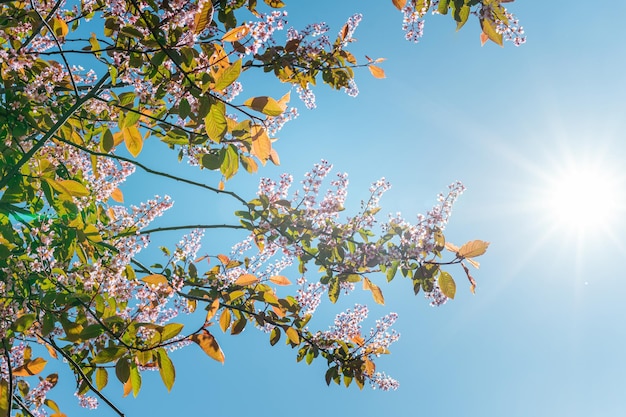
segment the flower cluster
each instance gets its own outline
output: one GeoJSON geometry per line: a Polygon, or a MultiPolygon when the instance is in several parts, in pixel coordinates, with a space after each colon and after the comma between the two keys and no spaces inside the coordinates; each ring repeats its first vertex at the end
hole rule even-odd
{"type": "Polygon", "coordinates": [[[252,39],[252,45],[246,46],[246,54],[256,54],[262,49],[273,45],[275,42],[273,38],[274,32],[279,31],[285,28],[287,12],[274,11],[268,14],[261,14],[261,20],[253,22],[246,23],[246,26],[249,30],[250,35],[252,39]]]}
{"type": "MultiPolygon", "coordinates": [[[[423,17],[428,10],[428,6],[424,5],[422,1],[422,7],[416,7],[415,1],[409,1],[403,9],[403,16],[402,29],[405,33],[405,39],[411,42],[418,43],[424,33],[424,22],[423,17]]],[[[427,1],[426,4],[430,4],[427,1]]]]}

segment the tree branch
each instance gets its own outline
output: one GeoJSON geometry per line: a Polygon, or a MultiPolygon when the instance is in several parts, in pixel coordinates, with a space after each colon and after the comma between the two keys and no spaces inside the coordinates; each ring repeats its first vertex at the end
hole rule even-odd
{"type": "Polygon", "coordinates": [[[94,393],[101,399],[115,412],[121,417],[125,417],[125,414],[120,410],[105,396],[94,386],[89,378],[83,373],[82,369],[73,359],[70,355],[69,355],[55,343],[52,337],[45,339],[40,335],[41,339],[48,343],[53,349],[59,353],[72,365],[75,370],[85,382],[94,393]]]}
{"type": "Polygon", "coordinates": [[[0,179],[0,190],[4,188],[9,182],[19,171],[24,164],[30,160],[37,151],[43,147],[46,143],[67,121],[77,111],[89,100],[94,97],[110,76],[108,72],[91,88],[91,90],[78,100],[68,110],[48,131],[44,133],[41,139],[35,143],[29,151],[25,153],[22,157],[9,171],[5,176],[0,179]]]}

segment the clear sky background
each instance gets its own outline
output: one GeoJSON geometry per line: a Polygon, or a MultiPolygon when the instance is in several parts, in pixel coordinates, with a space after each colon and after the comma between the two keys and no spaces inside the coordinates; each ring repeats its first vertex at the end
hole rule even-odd
{"type": "MultiPolygon", "coordinates": [[[[325,363],[295,364],[295,351],[282,344],[270,348],[267,336],[250,326],[239,336],[219,335],[226,359],[224,366],[210,359],[194,346],[172,353],[178,376],[173,391],[168,394],[157,373],[143,373],[144,384],[138,398],[121,400],[121,386],[114,384],[104,391],[129,417],[185,415],[221,417],[260,416],[358,416],[577,417],[626,415],[626,328],[623,324],[626,247],[623,203],[626,145],[624,141],[626,88],[623,19],[626,3],[618,1],[600,5],[579,1],[519,1],[509,4],[528,34],[528,43],[518,49],[508,42],[503,49],[491,43],[480,47],[478,22],[473,19],[458,33],[450,17],[427,16],[424,39],[417,45],[402,40],[401,16],[388,1],[288,2],[289,23],[297,28],[309,22],[328,21],[334,34],[354,11],[364,15],[352,50],[358,59],[383,57],[387,79],[375,80],[365,68],[357,76],[360,94],[356,99],[320,86],[316,91],[318,108],[309,112],[292,91],[292,102],[302,114],[282,130],[276,146],[283,165],[263,168],[260,174],[277,178],[281,172],[291,172],[297,180],[323,157],[350,174],[349,210],[356,210],[371,183],[384,175],[394,186],[382,200],[383,212],[402,212],[406,219],[429,209],[448,184],[459,179],[469,188],[456,205],[445,236],[456,245],[475,238],[492,242],[475,275],[479,286],[473,296],[461,269],[449,269],[457,279],[457,298],[438,308],[431,308],[421,294],[414,297],[410,281],[398,277],[389,285],[381,284],[388,305],[375,307],[368,294],[358,292],[334,306],[325,301],[316,322],[324,330],[336,313],[361,301],[370,304],[370,323],[391,310],[401,315],[395,327],[402,335],[389,356],[379,359],[377,367],[400,381],[400,389],[388,393],[324,384],[325,363]],[[575,201],[546,203],[565,190],[576,177],[575,201]],[[572,207],[581,209],[575,222],[567,217],[572,207]]],[[[128,200],[144,200],[156,193],[173,195],[177,205],[160,224],[177,224],[180,216],[213,222],[217,214],[226,221],[235,207],[176,185],[135,176],[122,188],[128,200]]],[[[74,408],[72,399],[59,400],[69,383],[50,393],[68,415],[114,416],[103,404],[94,413],[74,408]]],[[[248,82],[240,99],[263,92],[279,97],[289,88],[260,76],[254,89],[248,82]]],[[[260,177],[242,173],[226,185],[246,197],[252,198],[260,177]]],[[[234,236],[206,233],[204,253],[228,252],[234,236]]],[[[165,168],[175,155],[147,142],[142,159],[165,168]]],[[[213,184],[218,179],[204,172],[199,178],[213,184]]],[[[174,243],[181,235],[170,235],[174,243]]]]}

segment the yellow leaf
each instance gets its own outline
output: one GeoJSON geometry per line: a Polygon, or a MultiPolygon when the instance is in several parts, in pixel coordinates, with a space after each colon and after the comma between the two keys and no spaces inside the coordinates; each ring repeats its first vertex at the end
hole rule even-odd
{"type": "Polygon", "coordinates": [[[205,319],[205,325],[210,322],[210,321],[216,314],[219,308],[219,300],[217,297],[211,304],[208,309],[207,311],[207,315],[205,319]]]}
{"type": "Polygon", "coordinates": [[[269,116],[278,116],[284,112],[286,108],[286,105],[280,103],[271,97],[267,96],[260,96],[256,97],[250,98],[243,103],[245,106],[269,116]]]}
{"type": "Polygon", "coordinates": [[[54,32],[54,35],[58,38],[62,38],[66,37],[69,32],[69,29],[67,23],[62,19],[58,17],[56,17],[52,19],[51,25],[54,32]]]}
{"type": "Polygon", "coordinates": [[[202,330],[199,334],[195,334],[190,337],[193,342],[197,343],[206,354],[210,357],[219,362],[224,363],[225,359],[224,354],[219,345],[215,339],[213,335],[206,330],[202,330]]]}
{"type": "Polygon", "coordinates": [[[9,390],[8,383],[5,379],[0,379],[0,415],[8,416],[9,414],[9,401],[9,390]]]}
{"type": "Polygon", "coordinates": [[[123,193],[122,192],[119,188],[115,188],[111,194],[110,197],[115,201],[119,203],[123,203],[124,201],[123,193]]]}
{"type": "Polygon", "coordinates": [[[122,128],[122,133],[125,144],[128,150],[133,157],[137,157],[142,149],[143,143],[143,139],[136,125],[122,128]]]}
{"type": "Polygon", "coordinates": [[[368,67],[372,75],[376,78],[381,79],[385,78],[385,73],[383,69],[377,66],[371,65],[368,66],[368,67]]]}
{"type": "Polygon", "coordinates": [[[405,6],[406,4],[406,0],[392,0],[392,1],[394,5],[398,10],[402,10],[405,6]]]}
{"type": "Polygon", "coordinates": [[[370,290],[371,292],[375,302],[379,304],[384,305],[384,298],[382,292],[379,287],[372,283],[368,278],[364,278],[363,283],[363,289],[366,290],[370,290]]]}
{"type": "Polygon", "coordinates": [[[278,276],[273,276],[268,279],[273,283],[277,285],[286,286],[291,284],[291,283],[285,276],[277,275],[278,276]]]}
{"type": "Polygon", "coordinates": [[[152,286],[156,286],[160,285],[169,286],[169,283],[166,277],[160,274],[153,274],[142,278],[142,281],[152,286]]]}
{"type": "Polygon", "coordinates": [[[225,33],[221,40],[224,42],[235,42],[240,40],[246,36],[250,31],[248,26],[243,25],[232,29],[225,33]]]}
{"type": "Polygon", "coordinates": [[[76,196],[80,197],[89,195],[88,189],[82,184],[76,181],[72,180],[63,180],[57,181],[50,179],[45,178],[46,182],[59,193],[64,194],[71,196],[76,196]]]}
{"type": "Polygon", "coordinates": [[[483,255],[486,251],[490,243],[480,240],[475,240],[466,243],[460,247],[457,253],[459,257],[464,258],[471,258],[483,255]]]}
{"type": "Polygon", "coordinates": [[[205,1],[194,17],[194,33],[197,34],[201,33],[212,21],[213,10],[213,6],[212,1],[205,1]]]}
{"type": "Polygon", "coordinates": [[[224,309],[220,317],[219,324],[223,332],[227,332],[226,331],[230,325],[231,321],[231,315],[230,310],[226,309],[224,309]]]}
{"type": "Polygon", "coordinates": [[[86,238],[92,242],[96,243],[101,242],[103,240],[97,227],[93,225],[90,224],[85,227],[82,232],[83,232],[86,238]]]}
{"type": "Polygon", "coordinates": [[[291,327],[286,327],[285,332],[290,341],[295,344],[299,344],[300,342],[300,336],[298,332],[295,328],[291,327]]]}
{"type": "Polygon", "coordinates": [[[35,360],[29,361],[25,363],[21,366],[13,370],[13,376],[30,376],[38,374],[42,371],[47,363],[47,361],[42,358],[36,358],[35,360]]]}
{"type": "Polygon", "coordinates": [[[117,132],[112,135],[113,137],[113,144],[111,147],[117,146],[124,141],[123,134],[120,130],[119,132],[117,132]]]}
{"type": "Polygon", "coordinates": [[[251,274],[243,274],[234,282],[236,285],[245,286],[251,285],[255,284],[259,282],[259,279],[255,276],[251,274]]]}

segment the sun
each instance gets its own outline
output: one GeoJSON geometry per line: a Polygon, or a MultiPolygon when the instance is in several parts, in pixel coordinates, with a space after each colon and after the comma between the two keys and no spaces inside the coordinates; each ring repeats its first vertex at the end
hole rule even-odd
{"type": "Polygon", "coordinates": [[[571,162],[558,168],[544,176],[544,182],[541,195],[538,202],[548,221],[555,229],[562,233],[591,237],[611,230],[611,226],[620,220],[620,213],[623,207],[622,198],[622,182],[620,178],[612,168],[602,163],[578,162],[571,162]]]}

